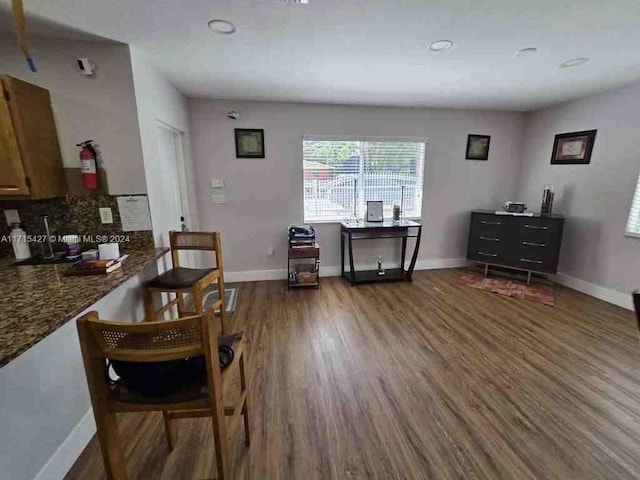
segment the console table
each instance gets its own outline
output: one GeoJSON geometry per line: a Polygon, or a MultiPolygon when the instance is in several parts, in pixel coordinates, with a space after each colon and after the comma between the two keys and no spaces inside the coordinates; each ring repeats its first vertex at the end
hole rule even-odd
{"type": "Polygon", "coordinates": [[[358,221],[353,220],[341,223],[341,276],[350,281],[352,285],[359,283],[385,281],[412,281],[412,275],[418,255],[422,228],[422,224],[409,220],[374,222],[358,221]],[[353,258],[353,240],[385,239],[386,238],[398,238],[402,240],[401,259],[400,268],[390,269],[385,269],[385,275],[378,275],[377,270],[356,271],[353,258]],[[409,268],[405,270],[406,251],[408,238],[415,238],[415,244],[410,263],[409,268]],[[348,242],[349,270],[345,272],[345,246],[348,242]]]}

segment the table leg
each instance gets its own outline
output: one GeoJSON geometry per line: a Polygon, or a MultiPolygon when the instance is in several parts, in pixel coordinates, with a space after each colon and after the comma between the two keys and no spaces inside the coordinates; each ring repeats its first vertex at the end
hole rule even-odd
{"type": "Polygon", "coordinates": [[[344,277],[344,267],[345,247],[345,237],[344,233],[341,232],[341,277],[344,277]]]}
{"type": "Polygon", "coordinates": [[[351,285],[354,285],[356,280],[355,274],[355,270],[353,256],[353,251],[352,236],[350,232],[349,234],[348,243],[349,253],[350,270],[351,276],[351,285]]]}
{"type": "Polygon", "coordinates": [[[405,278],[409,281],[412,281],[412,275],[417,259],[420,244],[422,227],[421,225],[417,227],[418,231],[416,238],[416,241],[410,265],[405,278]]]}
{"type": "Polygon", "coordinates": [[[406,251],[407,242],[407,238],[405,235],[402,239],[401,259],[401,268],[404,274],[405,265],[406,251]]]}

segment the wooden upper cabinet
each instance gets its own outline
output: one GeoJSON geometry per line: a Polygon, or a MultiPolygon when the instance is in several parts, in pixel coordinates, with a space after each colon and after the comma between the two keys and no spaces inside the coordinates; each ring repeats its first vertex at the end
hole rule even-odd
{"type": "Polygon", "coordinates": [[[19,196],[35,199],[48,198],[66,195],[67,188],[52,110],[49,92],[45,89],[5,75],[0,75],[2,90],[0,97],[0,196],[19,196]]]}

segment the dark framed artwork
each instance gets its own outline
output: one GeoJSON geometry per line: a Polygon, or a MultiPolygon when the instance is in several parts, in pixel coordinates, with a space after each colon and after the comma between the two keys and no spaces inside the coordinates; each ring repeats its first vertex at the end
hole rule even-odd
{"type": "Polygon", "coordinates": [[[595,140],[597,130],[590,130],[588,131],[574,132],[555,135],[553,150],[551,160],[551,164],[589,164],[595,140]]]}
{"type": "Polygon", "coordinates": [[[235,137],[236,158],[265,158],[264,135],[264,129],[234,129],[235,137]]]}
{"type": "Polygon", "coordinates": [[[489,135],[485,135],[469,134],[468,137],[466,151],[466,160],[488,160],[490,141],[491,137],[489,135]]]}

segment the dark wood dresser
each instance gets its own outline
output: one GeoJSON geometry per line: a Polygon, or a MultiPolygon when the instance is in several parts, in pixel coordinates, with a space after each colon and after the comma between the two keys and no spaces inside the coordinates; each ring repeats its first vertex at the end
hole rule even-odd
{"type": "Polygon", "coordinates": [[[489,265],[493,265],[517,269],[529,272],[529,278],[532,273],[556,274],[562,238],[564,218],[558,215],[541,216],[537,214],[532,217],[505,215],[498,215],[493,211],[476,210],[472,212],[467,255],[468,260],[485,264],[485,273],[489,265]]]}

